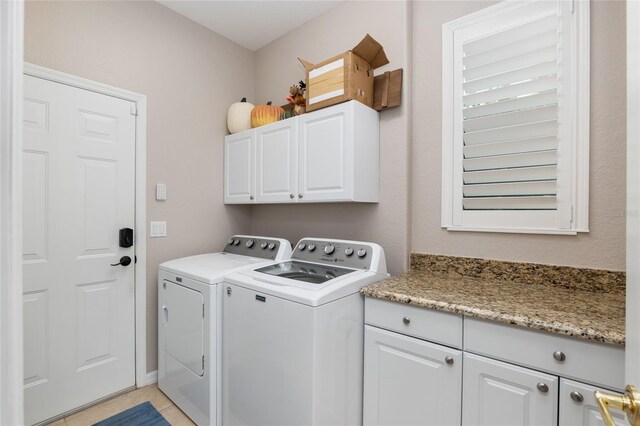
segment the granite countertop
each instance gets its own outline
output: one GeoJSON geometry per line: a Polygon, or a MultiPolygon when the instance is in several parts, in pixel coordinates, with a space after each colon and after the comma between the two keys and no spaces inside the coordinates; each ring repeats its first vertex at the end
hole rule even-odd
{"type": "Polygon", "coordinates": [[[412,271],[392,277],[362,289],[362,293],[368,296],[448,312],[524,327],[620,346],[625,345],[625,302],[624,273],[619,272],[490,261],[432,255],[414,254],[412,258],[412,271]]]}

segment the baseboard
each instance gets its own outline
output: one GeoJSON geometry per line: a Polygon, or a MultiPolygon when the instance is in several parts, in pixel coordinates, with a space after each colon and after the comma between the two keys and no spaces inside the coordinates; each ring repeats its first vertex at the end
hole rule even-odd
{"type": "Polygon", "coordinates": [[[152,372],[147,373],[145,379],[145,383],[138,387],[147,386],[158,382],[158,372],[157,370],[152,372]]]}

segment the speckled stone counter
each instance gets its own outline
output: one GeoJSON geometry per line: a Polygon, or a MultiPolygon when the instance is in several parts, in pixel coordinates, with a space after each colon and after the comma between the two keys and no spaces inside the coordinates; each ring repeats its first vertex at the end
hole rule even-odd
{"type": "Polygon", "coordinates": [[[412,271],[363,288],[362,293],[368,296],[509,324],[615,345],[625,345],[625,275],[621,272],[564,267],[420,254],[412,254],[412,271]]]}

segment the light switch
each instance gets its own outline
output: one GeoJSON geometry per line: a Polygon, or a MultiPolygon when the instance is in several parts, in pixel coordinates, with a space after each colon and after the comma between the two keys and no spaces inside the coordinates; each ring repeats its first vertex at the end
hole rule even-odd
{"type": "Polygon", "coordinates": [[[160,183],[159,182],[156,186],[156,200],[158,201],[162,201],[166,200],[167,196],[167,191],[166,184],[160,183]]]}
{"type": "Polygon", "coordinates": [[[166,221],[151,221],[150,224],[150,237],[153,238],[162,237],[166,237],[167,228],[166,225],[166,221]]]}

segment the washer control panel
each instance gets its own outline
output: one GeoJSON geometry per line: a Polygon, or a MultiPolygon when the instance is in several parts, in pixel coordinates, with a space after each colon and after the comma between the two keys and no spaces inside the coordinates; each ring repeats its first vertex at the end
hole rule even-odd
{"type": "Polygon", "coordinates": [[[276,260],[276,257],[279,252],[281,242],[279,240],[259,237],[243,236],[232,236],[227,242],[224,248],[223,252],[247,256],[276,260]]]}
{"type": "Polygon", "coordinates": [[[339,240],[325,240],[303,239],[294,247],[292,259],[312,262],[323,263],[349,268],[358,269],[369,270],[371,266],[373,247],[367,243],[339,240]]]}

